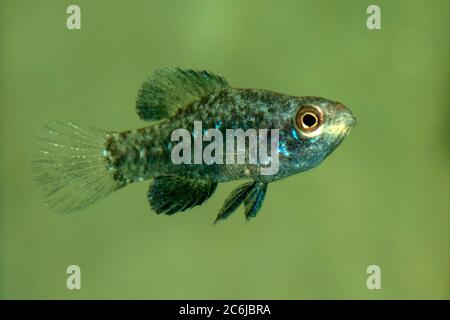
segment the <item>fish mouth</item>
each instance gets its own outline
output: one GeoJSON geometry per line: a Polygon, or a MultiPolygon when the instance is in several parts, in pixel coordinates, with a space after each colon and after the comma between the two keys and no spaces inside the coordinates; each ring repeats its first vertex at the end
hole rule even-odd
{"type": "Polygon", "coordinates": [[[349,113],[345,120],[346,126],[345,135],[348,135],[352,129],[356,126],[357,122],[356,118],[350,113],[349,113]]]}
{"type": "Polygon", "coordinates": [[[356,118],[349,109],[344,106],[340,103],[338,108],[339,112],[338,121],[343,124],[342,127],[345,134],[347,134],[355,127],[357,122],[356,118]]]}
{"type": "Polygon", "coordinates": [[[356,119],[350,110],[341,103],[337,102],[336,105],[337,114],[339,115],[339,118],[343,120],[350,129],[354,127],[356,124],[356,119]]]}
{"type": "Polygon", "coordinates": [[[357,122],[357,120],[355,116],[351,113],[351,111],[347,109],[347,113],[346,118],[348,128],[349,126],[349,131],[356,126],[357,122]]]}
{"type": "Polygon", "coordinates": [[[341,144],[344,139],[356,125],[357,121],[356,119],[351,112],[351,111],[346,108],[342,106],[342,108],[338,118],[335,133],[335,140],[332,146],[332,150],[336,148],[341,144]]]}

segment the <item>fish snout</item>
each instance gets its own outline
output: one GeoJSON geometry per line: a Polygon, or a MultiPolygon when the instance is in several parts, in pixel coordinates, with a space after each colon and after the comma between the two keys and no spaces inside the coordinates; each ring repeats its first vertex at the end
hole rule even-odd
{"type": "Polygon", "coordinates": [[[342,103],[338,102],[335,103],[335,108],[337,111],[338,112],[343,112],[348,110],[342,103]]]}
{"type": "Polygon", "coordinates": [[[339,102],[336,102],[336,103],[335,107],[340,119],[343,119],[349,131],[351,129],[356,125],[357,121],[356,118],[349,109],[339,102]]]}
{"type": "Polygon", "coordinates": [[[351,113],[351,111],[347,109],[346,113],[345,118],[346,123],[349,129],[349,130],[356,126],[357,121],[356,117],[351,113]]]}

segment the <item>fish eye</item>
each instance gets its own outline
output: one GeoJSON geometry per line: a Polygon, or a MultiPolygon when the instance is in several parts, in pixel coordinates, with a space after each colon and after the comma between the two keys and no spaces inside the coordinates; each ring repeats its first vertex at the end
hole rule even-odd
{"type": "Polygon", "coordinates": [[[302,117],[301,122],[302,120],[302,125],[307,128],[311,128],[317,125],[318,121],[318,118],[312,113],[305,113],[302,117]]]}
{"type": "Polygon", "coordinates": [[[297,113],[296,118],[296,123],[298,128],[304,133],[309,133],[313,132],[319,128],[322,124],[323,116],[321,112],[318,108],[311,106],[306,106],[301,108],[297,113]]]}

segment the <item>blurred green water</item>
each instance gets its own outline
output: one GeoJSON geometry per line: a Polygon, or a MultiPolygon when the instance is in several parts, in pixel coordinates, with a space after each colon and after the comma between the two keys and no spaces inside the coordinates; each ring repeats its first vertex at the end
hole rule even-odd
{"type": "Polygon", "coordinates": [[[449,177],[450,134],[449,129],[449,1],[376,1],[382,12],[382,31],[369,31],[365,25],[368,1],[81,1],[76,1],[82,11],[82,30],[70,31],[65,28],[66,9],[73,1],[0,1],[0,225],[0,298],[276,298],[296,299],[303,298],[450,298],[449,177]],[[319,168],[270,185],[265,204],[257,219],[245,224],[241,210],[220,226],[210,226],[226,196],[239,182],[222,184],[206,205],[173,217],[157,216],[150,210],[145,196],[149,182],[133,185],[70,217],[54,214],[46,208],[29,171],[31,141],[43,124],[52,120],[72,120],[105,129],[120,130],[144,126],[134,113],[134,101],[138,86],[151,70],[167,66],[179,66],[206,69],[222,74],[236,87],[264,88],[296,95],[317,95],[344,102],[358,118],[358,125],[342,145],[319,168]],[[82,271],[82,290],[69,291],[65,287],[67,265],[78,264],[82,271]],[[382,290],[366,289],[366,266],[378,264],[382,271],[382,290]]]}

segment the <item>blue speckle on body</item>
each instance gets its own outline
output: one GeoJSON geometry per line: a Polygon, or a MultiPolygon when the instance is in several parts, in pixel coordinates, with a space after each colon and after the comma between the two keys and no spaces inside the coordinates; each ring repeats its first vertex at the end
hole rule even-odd
{"type": "Polygon", "coordinates": [[[286,142],[280,142],[280,144],[278,148],[278,152],[284,154],[282,155],[288,156],[290,155],[289,150],[288,152],[287,147],[285,143],[286,142]]]}

